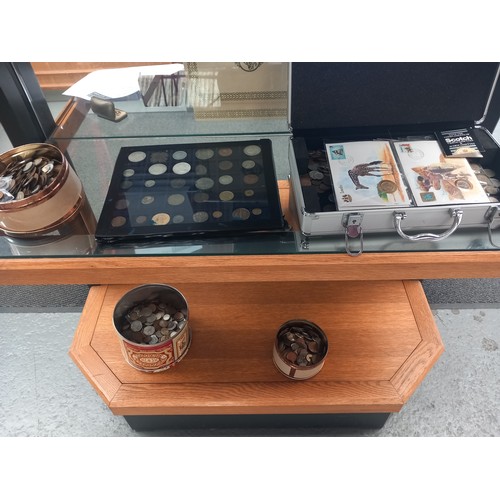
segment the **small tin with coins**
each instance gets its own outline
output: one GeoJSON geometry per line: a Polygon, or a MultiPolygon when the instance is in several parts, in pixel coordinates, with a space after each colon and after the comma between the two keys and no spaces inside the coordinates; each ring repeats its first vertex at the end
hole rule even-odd
{"type": "Polygon", "coordinates": [[[145,284],[132,289],[125,294],[116,304],[113,313],[113,324],[120,340],[121,349],[126,361],[133,367],[141,371],[153,373],[164,371],[174,366],[186,355],[191,343],[191,332],[188,322],[188,306],[185,298],[176,288],[163,284],[145,284]]]}
{"type": "Polygon", "coordinates": [[[77,215],[87,201],[81,181],[61,151],[53,145],[42,143],[35,143],[17,147],[0,155],[0,231],[12,237],[31,237],[50,232],[71,220],[77,215]]]}
{"type": "Polygon", "coordinates": [[[280,327],[276,336],[273,348],[273,360],[275,365],[279,371],[290,379],[299,380],[309,379],[317,374],[323,367],[328,350],[328,341],[327,337],[321,328],[317,325],[307,320],[301,319],[294,319],[286,322],[280,327]]]}

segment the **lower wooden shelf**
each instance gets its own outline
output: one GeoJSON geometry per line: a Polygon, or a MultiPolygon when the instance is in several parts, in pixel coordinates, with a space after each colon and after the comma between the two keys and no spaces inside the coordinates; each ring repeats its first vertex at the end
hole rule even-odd
{"type": "Polygon", "coordinates": [[[92,287],[70,350],[71,357],[115,415],[192,415],[374,413],[399,411],[443,352],[443,345],[419,281],[382,281],[352,282],[319,282],[314,285],[294,282],[254,283],[168,283],[181,291],[188,301],[193,339],[188,353],[180,363],[167,371],[155,374],[143,373],[129,366],[122,355],[118,337],[112,326],[113,308],[122,295],[135,285],[113,285],[92,287]],[[279,325],[292,318],[310,319],[322,327],[329,339],[329,353],[322,371],[311,379],[303,381],[289,380],[276,370],[272,360],[272,345],[279,325]]]}

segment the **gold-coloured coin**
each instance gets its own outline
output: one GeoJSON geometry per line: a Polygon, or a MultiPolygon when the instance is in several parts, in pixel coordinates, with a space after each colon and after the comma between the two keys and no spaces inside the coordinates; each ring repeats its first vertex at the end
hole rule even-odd
{"type": "Polygon", "coordinates": [[[115,217],[111,220],[111,225],[114,227],[119,227],[123,226],[126,222],[127,221],[125,217],[119,216],[115,217]]]}
{"type": "Polygon", "coordinates": [[[153,223],[156,225],[165,225],[169,223],[170,219],[170,215],[166,213],[156,213],[152,218],[153,223]]]}
{"type": "Polygon", "coordinates": [[[222,191],[219,195],[220,200],[225,201],[229,201],[233,199],[234,197],[234,193],[231,191],[222,191]]]}

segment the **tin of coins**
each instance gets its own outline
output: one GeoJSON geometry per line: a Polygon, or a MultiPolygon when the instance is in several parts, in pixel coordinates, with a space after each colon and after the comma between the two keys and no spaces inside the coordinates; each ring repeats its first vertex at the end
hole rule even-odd
{"type": "Polygon", "coordinates": [[[318,374],[323,367],[328,350],[328,339],[326,335],[320,327],[312,322],[302,319],[295,319],[286,322],[280,327],[276,335],[273,347],[273,360],[276,367],[282,374],[289,378],[296,380],[303,380],[308,379],[318,374]]]}
{"type": "Polygon", "coordinates": [[[192,337],[189,325],[189,315],[187,301],[179,290],[164,284],[147,284],[132,289],[123,295],[116,304],[113,311],[113,325],[120,341],[120,346],[125,360],[129,365],[138,370],[151,373],[161,372],[173,367],[184,358],[190,346],[192,337]],[[159,325],[158,315],[179,318],[175,320],[169,320],[167,328],[159,325]]]}
{"type": "Polygon", "coordinates": [[[35,143],[16,147],[0,155],[0,177],[2,177],[2,196],[0,200],[0,231],[9,236],[20,238],[48,233],[75,218],[87,202],[82,183],[60,150],[53,145],[42,143],[35,143]]]}

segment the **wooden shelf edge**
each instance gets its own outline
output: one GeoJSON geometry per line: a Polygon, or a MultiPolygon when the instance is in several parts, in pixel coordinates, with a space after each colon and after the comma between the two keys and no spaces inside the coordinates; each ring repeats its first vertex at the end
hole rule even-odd
{"type": "Polygon", "coordinates": [[[404,403],[390,382],[381,383],[361,382],[314,383],[306,381],[285,381],[286,382],[251,383],[176,384],[172,386],[152,384],[134,384],[122,385],[108,406],[114,415],[177,415],[270,414],[349,413],[366,413],[399,412],[404,403]]]}
{"type": "Polygon", "coordinates": [[[122,385],[121,382],[113,373],[91,347],[80,347],[78,350],[70,348],[68,353],[70,357],[77,366],[88,381],[108,406],[122,385]]]}
{"type": "Polygon", "coordinates": [[[422,340],[410,355],[406,361],[393,376],[390,381],[401,396],[402,400],[406,403],[429,372],[444,351],[444,346],[438,329],[435,323],[432,311],[428,303],[420,281],[415,280],[413,281],[403,281],[403,283],[414,318],[422,340]]]}

